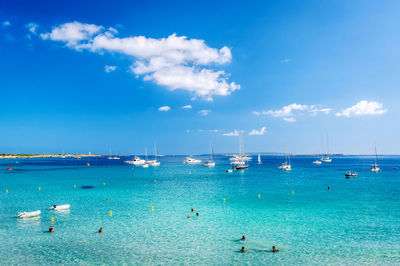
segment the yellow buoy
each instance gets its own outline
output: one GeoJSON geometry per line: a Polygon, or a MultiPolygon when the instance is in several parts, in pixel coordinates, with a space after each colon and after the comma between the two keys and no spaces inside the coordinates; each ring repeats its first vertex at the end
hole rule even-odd
{"type": "Polygon", "coordinates": [[[74,188],[76,188],[76,185],[74,185],[74,188]]]}
{"type": "Polygon", "coordinates": [[[88,166],[90,166],[90,163],[85,164],[88,166]]]}
{"type": "Polygon", "coordinates": [[[157,182],[157,180],[154,180],[154,182],[157,182]]]}
{"type": "Polygon", "coordinates": [[[223,199],[224,203],[226,200],[224,197],[223,199]]]}
{"type": "Polygon", "coordinates": [[[54,221],[54,217],[51,217],[51,221],[54,221]]]}
{"type": "Polygon", "coordinates": [[[152,206],[152,210],[154,210],[154,206],[152,206]]]}
{"type": "Polygon", "coordinates": [[[292,194],[294,194],[294,191],[292,191],[292,194]]]}
{"type": "Polygon", "coordinates": [[[259,199],[261,195],[259,193],[258,195],[259,199]]]}
{"type": "Polygon", "coordinates": [[[109,211],[110,217],[112,215],[112,211],[109,211]]]}
{"type": "Polygon", "coordinates": [[[38,190],[41,190],[41,187],[39,187],[38,190]]]}
{"type": "Polygon", "coordinates": [[[6,189],[6,193],[8,193],[8,189],[6,189]]]}

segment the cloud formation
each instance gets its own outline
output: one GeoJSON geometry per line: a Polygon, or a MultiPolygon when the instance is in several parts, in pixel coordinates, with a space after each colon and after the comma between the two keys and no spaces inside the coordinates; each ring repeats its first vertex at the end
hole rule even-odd
{"type": "Polygon", "coordinates": [[[37,23],[32,22],[25,25],[25,26],[29,31],[31,33],[35,35],[37,34],[37,30],[39,26],[37,23]]]}
{"type": "Polygon", "coordinates": [[[257,136],[261,135],[264,135],[266,132],[266,127],[264,126],[259,130],[254,129],[249,132],[249,135],[252,136],[259,135],[257,136]]]}
{"type": "Polygon", "coordinates": [[[234,91],[240,89],[240,85],[233,82],[228,82],[228,74],[221,70],[216,71],[209,67],[230,63],[232,57],[230,48],[225,46],[219,49],[213,48],[206,45],[204,40],[198,39],[189,39],[185,36],[179,36],[173,34],[165,38],[154,39],[143,36],[117,37],[118,31],[113,28],[107,28],[93,24],[80,23],[75,21],[54,27],[51,32],[40,34],[42,39],[64,42],[67,47],[79,51],[86,50],[97,53],[116,52],[132,57],[134,61],[130,69],[136,76],[142,76],[144,80],[153,82],[170,90],[183,90],[188,91],[194,96],[210,101],[216,96],[224,96],[229,95],[234,91]]]}
{"type": "Polygon", "coordinates": [[[158,110],[161,111],[166,112],[170,110],[172,108],[168,106],[161,106],[163,107],[159,107],[158,110]]]}
{"type": "Polygon", "coordinates": [[[281,63],[288,63],[292,60],[290,58],[286,58],[288,59],[281,60],[281,63]]]}
{"type": "Polygon", "coordinates": [[[4,21],[1,23],[3,27],[7,27],[11,25],[10,21],[4,21]]]}
{"type": "Polygon", "coordinates": [[[197,113],[200,114],[202,116],[206,116],[212,111],[210,110],[202,109],[204,110],[201,110],[197,113]]]}
{"type": "Polygon", "coordinates": [[[387,112],[388,110],[383,108],[383,104],[378,102],[374,101],[369,102],[365,100],[363,100],[350,107],[345,109],[340,112],[336,113],[336,116],[352,117],[356,116],[369,115],[381,115],[387,112]]]}
{"type": "Polygon", "coordinates": [[[234,131],[225,133],[224,132],[223,136],[239,136],[240,134],[240,132],[239,131],[235,129],[234,131]]]}
{"type": "Polygon", "coordinates": [[[296,120],[295,116],[300,113],[303,112],[307,112],[311,114],[313,116],[315,116],[321,113],[328,114],[332,111],[331,110],[330,108],[323,107],[319,105],[303,105],[295,103],[294,103],[282,107],[281,109],[264,111],[263,112],[253,111],[253,114],[259,116],[260,114],[274,116],[272,117],[282,118],[284,121],[289,122],[295,122],[296,120]]]}
{"type": "Polygon", "coordinates": [[[192,109],[192,105],[185,105],[181,107],[183,108],[181,109],[192,109]]]}
{"type": "Polygon", "coordinates": [[[105,65],[105,67],[104,68],[106,73],[109,73],[115,71],[117,68],[117,66],[105,65]]]}

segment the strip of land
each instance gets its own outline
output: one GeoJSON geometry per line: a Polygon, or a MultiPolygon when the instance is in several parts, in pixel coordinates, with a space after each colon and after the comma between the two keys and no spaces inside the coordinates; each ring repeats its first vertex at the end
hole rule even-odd
{"type": "Polygon", "coordinates": [[[13,159],[32,158],[75,158],[77,159],[87,157],[99,157],[104,155],[90,154],[0,154],[0,159],[13,159]]]}

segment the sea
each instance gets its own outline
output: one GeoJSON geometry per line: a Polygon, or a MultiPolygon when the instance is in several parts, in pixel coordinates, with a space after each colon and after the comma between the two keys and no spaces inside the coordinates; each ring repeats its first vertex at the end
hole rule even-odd
{"type": "MultiPolygon", "coordinates": [[[[285,159],[281,156],[261,156],[263,164],[257,164],[257,156],[250,162],[249,170],[229,172],[224,171],[231,168],[227,156],[216,156],[216,167],[209,168],[198,165],[184,165],[184,156],[166,156],[160,158],[161,165],[157,167],[141,168],[123,163],[126,158],[119,160],[109,160],[105,157],[74,159],[4,159],[0,161],[0,265],[39,265],[63,264],[68,265],[235,265],[400,265],[400,156],[379,156],[380,173],[372,173],[368,170],[374,162],[374,156],[332,156],[332,162],[319,165],[311,164],[317,157],[307,156],[295,156],[291,158],[292,171],[283,172],[276,167],[285,159]],[[40,217],[28,219],[17,219],[18,212],[41,210],[40,217]],[[70,204],[69,211],[52,211],[50,206],[70,204]],[[346,179],[344,173],[349,170],[359,172],[358,178],[346,179]],[[270,252],[273,245],[280,252],[270,252]],[[54,233],[47,232],[51,225],[54,229],[54,233]],[[247,252],[239,252],[243,246],[247,252]],[[104,232],[97,233],[101,226],[104,232]],[[244,234],[246,241],[240,240],[244,234]]],[[[207,156],[194,156],[199,159],[208,160],[207,156]]]]}

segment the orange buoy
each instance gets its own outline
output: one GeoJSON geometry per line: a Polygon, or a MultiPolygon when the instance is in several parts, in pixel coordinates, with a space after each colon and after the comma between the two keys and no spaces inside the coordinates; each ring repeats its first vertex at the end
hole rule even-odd
{"type": "Polygon", "coordinates": [[[7,169],[8,171],[12,170],[11,167],[8,167],[7,169]]]}

